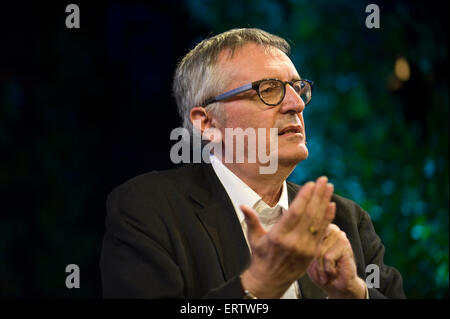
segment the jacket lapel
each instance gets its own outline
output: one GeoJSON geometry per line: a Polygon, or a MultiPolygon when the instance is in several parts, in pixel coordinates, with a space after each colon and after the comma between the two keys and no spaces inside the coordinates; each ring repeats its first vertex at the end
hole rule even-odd
{"type": "MultiPolygon", "coordinates": [[[[197,188],[191,188],[189,197],[197,203],[196,214],[215,246],[216,250],[222,269],[225,281],[240,274],[246,267],[250,260],[250,253],[238,219],[231,201],[210,164],[199,164],[200,173],[199,180],[203,181],[202,186],[197,188]]],[[[321,299],[326,298],[325,293],[318,287],[314,284],[307,274],[298,280],[303,299],[321,299]]],[[[299,188],[288,182],[287,185],[289,204],[294,199],[299,188]]]]}
{"type": "Polygon", "coordinates": [[[224,279],[228,280],[235,276],[239,275],[245,268],[250,260],[250,253],[237,216],[231,201],[222,185],[213,170],[212,165],[206,164],[201,164],[202,175],[204,178],[203,188],[191,189],[190,197],[201,206],[196,210],[196,214],[204,227],[215,246],[222,268],[224,279]]]}
{"type": "MultiPolygon", "coordinates": [[[[316,285],[312,281],[308,274],[306,272],[298,281],[299,286],[301,293],[303,299],[322,299],[326,298],[326,294],[316,285]]],[[[295,197],[299,189],[299,187],[291,184],[287,181],[288,197],[289,205],[295,197]]]]}

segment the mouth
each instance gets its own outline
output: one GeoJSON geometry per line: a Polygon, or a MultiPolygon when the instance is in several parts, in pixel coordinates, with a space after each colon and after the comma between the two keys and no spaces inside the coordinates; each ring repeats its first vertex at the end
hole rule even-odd
{"type": "Polygon", "coordinates": [[[293,135],[300,135],[302,134],[302,130],[300,125],[289,125],[281,130],[278,134],[279,136],[286,135],[286,136],[293,135]]]}

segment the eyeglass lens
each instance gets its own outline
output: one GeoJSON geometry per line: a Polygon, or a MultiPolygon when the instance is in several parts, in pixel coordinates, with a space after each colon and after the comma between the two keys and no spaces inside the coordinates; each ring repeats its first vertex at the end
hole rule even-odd
{"type": "MultiPolygon", "coordinates": [[[[285,87],[283,82],[276,80],[268,80],[260,83],[259,88],[259,92],[260,96],[264,103],[271,105],[276,105],[280,103],[284,97],[285,93],[285,87]]],[[[305,104],[308,104],[311,98],[311,88],[308,82],[302,81],[294,82],[293,88],[299,95],[302,99],[305,104]]]]}

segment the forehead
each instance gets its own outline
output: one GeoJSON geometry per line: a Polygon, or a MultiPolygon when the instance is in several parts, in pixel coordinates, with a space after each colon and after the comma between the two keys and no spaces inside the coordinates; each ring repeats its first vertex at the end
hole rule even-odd
{"type": "Polygon", "coordinates": [[[220,53],[218,60],[218,64],[224,76],[228,78],[230,84],[235,85],[244,84],[266,78],[276,78],[285,81],[300,78],[296,69],[292,62],[286,54],[277,48],[271,47],[267,48],[254,43],[248,43],[240,48],[235,50],[232,55],[230,50],[225,50],[220,53]]]}

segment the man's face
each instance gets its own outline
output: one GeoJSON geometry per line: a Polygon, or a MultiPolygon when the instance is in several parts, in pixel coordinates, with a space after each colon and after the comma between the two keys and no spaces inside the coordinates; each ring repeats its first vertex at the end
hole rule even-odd
{"type": "MultiPolygon", "coordinates": [[[[300,129],[300,133],[290,133],[278,135],[278,165],[295,165],[308,157],[308,151],[306,146],[305,127],[302,112],[305,106],[302,100],[288,83],[286,87],[285,97],[281,104],[271,107],[263,103],[259,98],[255,90],[251,90],[242,94],[223,103],[226,116],[225,122],[220,124],[221,134],[225,137],[225,128],[243,128],[241,129],[254,128],[258,133],[258,128],[266,128],[266,150],[270,150],[269,128],[277,128],[279,133],[287,127],[293,125],[300,129]]],[[[218,66],[231,80],[224,92],[258,80],[272,78],[284,81],[292,81],[300,78],[291,60],[280,50],[275,48],[268,50],[256,44],[250,43],[235,51],[232,58],[228,58],[228,52],[223,52],[219,57],[218,66]]]]}

